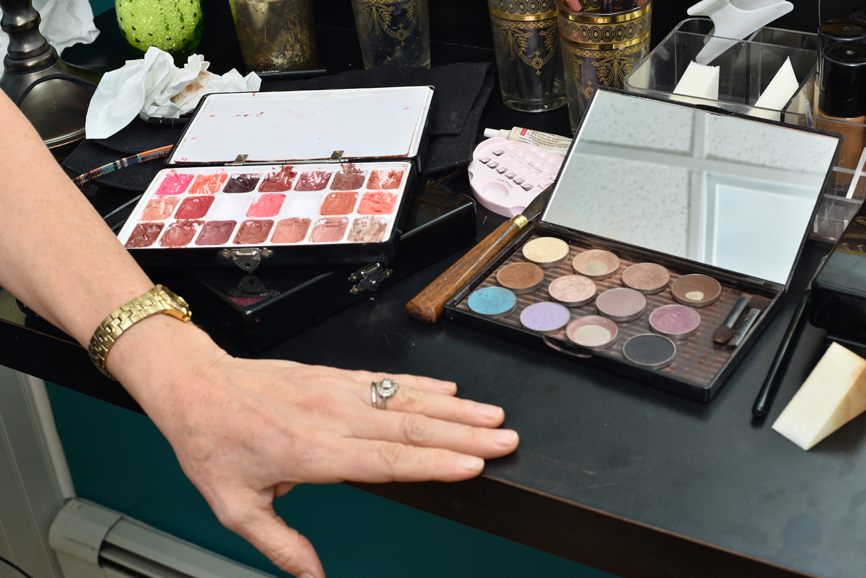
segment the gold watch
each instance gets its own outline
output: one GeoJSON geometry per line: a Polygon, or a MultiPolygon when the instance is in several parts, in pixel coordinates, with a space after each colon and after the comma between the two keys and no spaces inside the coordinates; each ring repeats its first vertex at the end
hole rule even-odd
{"type": "Polygon", "coordinates": [[[134,324],[154,314],[163,313],[170,315],[184,322],[189,322],[191,318],[191,312],[185,300],[165,287],[157,284],[154,288],[140,296],[133,299],[112,312],[100,325],[93,334],[89,346],[89,356],[98,369],[110,379],[116,380],[106,368],[108,352],[120,336],[134,324]]]}

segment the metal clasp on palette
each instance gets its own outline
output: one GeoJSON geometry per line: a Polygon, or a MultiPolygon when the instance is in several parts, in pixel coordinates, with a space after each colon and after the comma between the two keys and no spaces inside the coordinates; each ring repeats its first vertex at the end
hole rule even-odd
{"type": "Polygon", "coordinates": [[[230,162],[230,166],[240,166],[244,165],[249,155],[247,154],[239,154],[231,164],[230,162]]]}
{"type": "Polygon", "coordinates": [[[391,276],[393,272],[391,269],[383,268],[382,264],[378,263],[374,263],[366,266],[350,275],[349,282],[355,283],[349,292],[352,294],[357,294],[367,290],[374,292],[379,289],[381,282],[391,276]]]}
{"type": "Polygon", "coordinates": [[[231,260],[244,271],[251,272],[255,271],[260,264],[262,259],[272,255],[272,251],[266,248],[246,248],[244,249],[224,249],[219,252],[220,256],[231,260]]]}

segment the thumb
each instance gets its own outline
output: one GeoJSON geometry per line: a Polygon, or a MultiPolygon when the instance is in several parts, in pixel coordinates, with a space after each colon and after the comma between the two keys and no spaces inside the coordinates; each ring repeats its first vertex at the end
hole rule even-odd
{"type": "Polygon", "coordinates": [[[238,534],[271,560],[279,568],[299,578],[325,578],[324,571],[320,560],[309,540],[294,529],[289,527],[271,508],[264,509],[253,508],[247,511],[240,522],[232,524],[223,523],[226,527],[238,534]]]}

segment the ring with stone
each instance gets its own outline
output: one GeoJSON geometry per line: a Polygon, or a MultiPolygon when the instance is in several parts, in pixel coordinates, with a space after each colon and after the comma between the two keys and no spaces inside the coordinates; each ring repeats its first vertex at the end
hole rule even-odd
{"type": "Polygon", "coordinates": [[[397,391],[399,386],[396,382],[389,378],[386,378],[380,381],[373,381],[371,387],[372,403],[374,408],[381,409],[385,409],[386,405],[387,399],[393,396],[397,391]]]}

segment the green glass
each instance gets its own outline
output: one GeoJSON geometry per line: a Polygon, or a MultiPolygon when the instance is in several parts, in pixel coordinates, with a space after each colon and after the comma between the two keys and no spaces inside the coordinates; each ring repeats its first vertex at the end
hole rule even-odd
{"type": "Polygon", "coordinates": [[[117,0],[115,5],[119,26],[127,42],[137,54],[143,55],[151,45],[170,54],[179,62],[185,62],[187,56],[193,53],[201,40],[203,21],[200,0],[117,0]]]}

